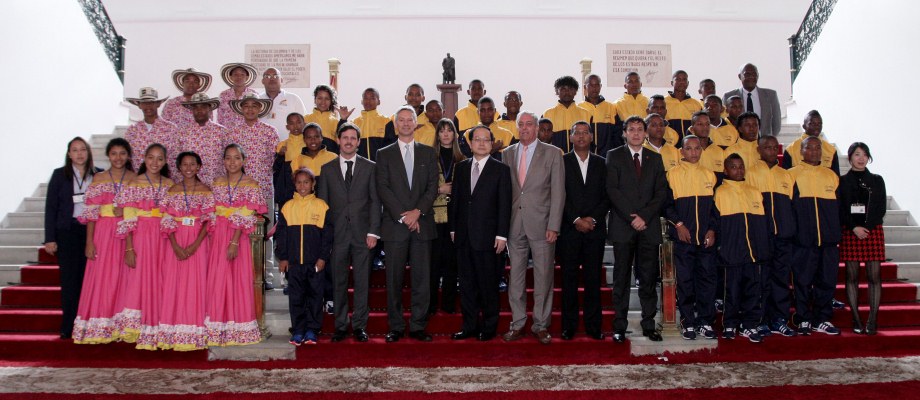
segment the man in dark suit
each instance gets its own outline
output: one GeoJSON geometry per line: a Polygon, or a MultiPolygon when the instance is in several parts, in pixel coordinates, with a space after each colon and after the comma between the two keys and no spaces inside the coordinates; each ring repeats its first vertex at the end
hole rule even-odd
{"type": "Polygon", "coordinates": [[[430,253],[431,241],[437,237],[436,228],[433,216],[433,203],[437,196],[438,182],[437,154],[432,147],[414,141],[414,132],[417,125],[417,115],[412,107],[405,106],[396,111],[394,124],[398,135],[398,141],[377,151],[376,177],[377,191],[383,207],[382,234],[386,250],[387,300],[388,323],[390,330],[386,337],[386,342],[396,342],[402,337],[405,329],[402,306],[402,288],[407,259],[411,268],[411,315],[409,323],[409,336],[420,341],[431,341],[431,336],[426,331],[430,293],[430,253]]]}
{"type": "Polygon", "coordinates": [[[606,158],[607,175],[606,188],[612,207],[608,222],[608,238],[613,243],[614,257],[614,288],[613,293],[616,315],[614,322],[614,342],[625,343],[629,302],[630,272],[633,260],[636,259],[639,285],[639,295],[642,311],[642,325],[643,335],[654,341],[663,340],[656,328],[657,298],[656,287],[659,275],[659,246],[661,242],[660,211],[667,194],[666,177],[660,154],[642,149],[646,135],[646,123],[641,117],[633,116],[624,121],[624,137],[627,144],[609,151],[606,158]]]}
{"type": "Polygon", "coordinates": [[[457,164],[452,187],[449,219],[452,238],[457,245],[463,325],[461,330],[451,336],[455,341],[475,336],[481,341],[491,340],[496,335],[499,316],[499,270],[495,268],[498,254],[504,251],[509,233],[511,213],[511,172],[508,166],[490,157],[495,137],[490,129],[482,124],[471,129],[470,141],[473,157],[457,164]],[[478,321],[481,312],[483,322],[478,321]]]}
{"type": "Polygon", "coordinates": [[[587,335],[600,341],[605,337],[601,331],[601,311],[600,296],[601,272],[606,236],[606,216],[610,207],[610,201],[604,188],[606,177],[605,159],[591,152],[592,132],[588,121],[578,121],[571,127],[571,140],[573,151],[564,155],[566,197],[560,236],[556,246],[561,260],[562,274],[562,339],[571,341],[578,326],[579,303],[578,299],[579,265],[583,273],[584,291],[584,324],[587,335]]]}
{"type": "Polygon", "coordinates": [[[338,128],[337,135],[340,152],[339,157],[321,167],[322,179],[318,180],[317,196],[324,200],[329,206],[335,230],[331,264],[332,268],[335,329],[332,342],[342,341],[347,335],[348,323],[348,277],[349,265],[353,266],[354,283],[352,324],[354,339],[362,343],[368,340],[366,329],[368,316],[369,250],[375,247],[380,236],[381,205],[377,195],[375,180],[375,163],[356,154],[361,135],[360,129],[351,123],[347,123],[338,128]]]}
{"type": "Polygon", "coordinates": [[[738,77],[741,82],[741,88],[726,92],[723,96],[723,103],[728,105],[729,99],[733,96],[739,96],[744,104],[744,111],[756,113],[760,118],[761,122],[760,131],[763,135],[775,136],[779,134],[781,127],[781,111],[777,94],[775,90],[757,87],[759,76],[758,68],[754,65],[749,63],[741,67],[738,77]]]}

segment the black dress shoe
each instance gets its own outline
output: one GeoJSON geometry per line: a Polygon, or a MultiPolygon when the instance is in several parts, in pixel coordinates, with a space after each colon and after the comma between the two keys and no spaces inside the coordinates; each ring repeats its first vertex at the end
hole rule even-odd
{"type": "Polygon", "coordinates": [[[399,331],[391,331],[386,334],[385,339],[387,343],[397,342],[403,337],[403,333],[399,331]]]}
{"type": "Polygon", "coordinates": [[[644,330],[643,332],[643,336],[646,336],[649,340],[653,341],[658,342],[662,341],[663,339],[660,333],[656,330],[652,329],[653,330],[644,330]]]}
{"type": "Polygon", "coordinates": [[[354,339],[359,342],[367,342],[369,338],[368,339],[368,335],[364,329],[355,329],[353,333],[354,339]]]}
{"type": "Polygon", "coordinates": [[[477,337],[477,340],[483,342],[492,340],[496,335],[495,333],[479,333],[477,337]]]}
{"type": "Polygon", "coordinates": [[[451,339],[454,340],[461,340],[477,336],[479,334],[478,333],[470,331],[466,331],[462,330],[460,331],[455,333],[451,335],[451,339]]]}
{"type": "Polygon", "coordinates": [[[589,331],[585,334],[589,337],[596,340],[604,340],[605,338],[605,334],[599,331],[589,331]]]}
{"type": "Polygon", "coordinates": [[[624,331],[615,331],[613,335],[613,341],[616,343],[624,343],[626,340],[626,332],[624,331]]]}
{"type": "Polygon", "coordinates": [[[414,331],[410,332],[408,336],[416,340],[424,342],[428,342],[432,341],[432,336],[423,330],[419,330],[421,331],[414,331]]]}
{"type": "Polygon", "coordinates": [[[345,339],[348,335],[347,331],[343,330],[336,330],[333,335],[331,339],[332,342],[339,342],[345,339]]]}
{"type": "Polygon", "coordinates": [[[575,334],[574,330],[566,329],[565,328],[562,332],[561,337],[563,340],[571,340],[573,339],[575,334]]]}

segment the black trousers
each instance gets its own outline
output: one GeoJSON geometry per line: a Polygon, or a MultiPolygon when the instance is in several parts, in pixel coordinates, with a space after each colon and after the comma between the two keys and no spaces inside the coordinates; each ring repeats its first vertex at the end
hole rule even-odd
{"type": "Polygon", "coordinates": [[[318,333],[322,326],[323,291],[325,284],[325,270],[330,268],[329,264],[320,272],[315,271],[315,264],[304,265],[291,263],[287,272],[288,286],[289,309],[294,334],[305,334],[308,329],[318,333]]]}
{"type": "Polygon", "coordinates": [[[457,249],[450,236],[450,230],[447,223],[436,224],[438,237],[432,242],[429,312],[436,312],[440,301],[440,308],[446,312],[452,313],[456,311],[457,284],[458,280],[457,257],[457,249]]]}
{"type": "Polygon", "coordinates": [[[717,278],[715,245],[706,249],[705,246],[674,241],[674,253],[676,272],[676,281],[677,307],[680,312],[682,327],[698,327],[704,325],[713,325],[715,317],[715,309],[714,302],[716,295],[716,284],[717,278]]]}
{"type": "Polygon", "coordinates": [[[602,236],[593,238],[578,233],[576,238],[557,241],[556,252],[560,256],[562,273],[562,324],[563,330],[577,331],[579,316],[579,302],[578,298],[579,280],[583,280],[584,294],[583,293],[584,325],[586,332],[601,332],[601,317],[600,290],[602,276],[601,272],[606,239],[602,236]]]}
{"type": "Polygon", "coordinates": [[[386,272],[388,324],[391,331],[404,331],[406,322],[403,316],[402,292],[407,261],[410,266],[411,294],[410,302],[411,316],[409,322],[409,331],[421,331],[426,328],[428,321],[428,313],[430,298],[430,264],[431,240],[421,240],[413,233],[407,241],[385,241],[386,257],[386,272]]]}
{"type": "Polygon", "coordinates": [[[776,238],[774,242],[774,256],[769,268],[765,268],[762,277],[764,289],[764,323],[773,323],[780,319],[790,321],[791,293],[790,287],[792,276],[792,266],[795,258],[796,246],[791,240],[776,238]]]}
{"type": "Polygon", "coordinates": [[[632,233],[626,241],[614,242],[613,247],[615,259],[614,264],[614,280],[613,297],[615,310],[614,331],[625,331],[628,324],[628,315],[630,295],[630,275],[632,260],[636,259],[639,284],[638,293],[642,311],[641,326],[643,330],[654,330],[656,326],[655,317],[657,313],[658,299],[656,287],[660,272],[659,261],[659,244],[651,241],[642,239],[638,233],[632,233]]]}
{"type": "Polygon", "coordinates": [[[461,309],[463,320],[462,330],[466,332],[480,332],[484,334],[491,335],[496,333],[499,319],[499,291],[498,284],[500,275],[495,267],[497,261],[497,255],[494,250],[484,251],[473,250],[471,246],[463,240],[457,243],[457,255],[458,267],[461,289],[461,309]]]}
{"type": "Polygon", "coordinates": [[[836,288],[839,265],[839,253],[837,243],[818,246],[798,246],[796,260],[792,267],[794,279],[795,304],[798,321],[807,321],[816,326],[821,323],[830,321],[833,315],[832,302],[836,288]]]}
{"type": "Polygon", "coordinates": [[[70,337],[73,330],[73,324],[77,313],[85,271],[86,263],[85,248],[87,235],[86,226],[73,219],[68,229],[57,229],[56,234],[58,248],[57,255],[60,271],[62,318],[60,333],[62,337],[70,337]]]}
{"type": "Polygon", "coordinates": [[[726,290],[723,323],[724,328],[735,328],[754,329],[760,323],[762,316],[760,305],[761,286],[760,282],[761,264],[750,263],[738,266],[725,266],[725,286],[726,290]]]}

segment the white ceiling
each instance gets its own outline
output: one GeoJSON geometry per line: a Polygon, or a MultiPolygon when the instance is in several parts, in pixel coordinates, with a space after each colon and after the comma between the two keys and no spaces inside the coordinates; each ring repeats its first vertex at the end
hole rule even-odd
{"type": "Polygon", "coordinates": [[[801,22],[811,2],[807,0],[644,0],[510,0],[506,1],[470,0],[444,1],[438,0],[172,0],[140,1],[111,0],[103,2],[116,27],[122,22],[303,19],[318,18],[496,18],[548,18],[559,17],[715,20],[789,22],[801,22]]]}

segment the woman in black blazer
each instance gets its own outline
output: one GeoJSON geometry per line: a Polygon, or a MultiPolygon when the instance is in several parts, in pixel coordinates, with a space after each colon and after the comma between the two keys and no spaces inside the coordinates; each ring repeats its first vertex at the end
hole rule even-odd
{"type": "Polygon", "coordinates": [[[886,259],[883,221],[887,206],[887,195],[884,181],[881,176],[869,172],[866,165],[873,160],[868,146],[860,141],[851,145],[848,150],[848,157],[851,167],[850,171],[841,177],[839,188],[840,221],[843,229],[841,241],[839,245],[840,259],[846,265],[846,292],[853,319],[853,331],[858,334],[874,335],[877,331],[877,317],[881,295],[880,264],[886,259]],[[869,312],[866,325],[862,325],[858,309],[858,290],[860,262],[865,264],[868,287],[869,312]]]}
{"type": "Polygon", "coordinates": [[[76,316],[86,263],[85,251],[86,237],[86,227],[78,222],[76,217],[82,214],[84,193],[92,181],[93,175],[100,171],[93,166],[91,149],[86,141],[78,136],[68,142],[64,168],[54,169],[49,183],[46,200],[44,224],[45,232],[44,249],[48,254],[57,255],[60,272],[62,307],[63,312],[60,334],[61,339],[71,339],[74,320],[76,316]]]}

